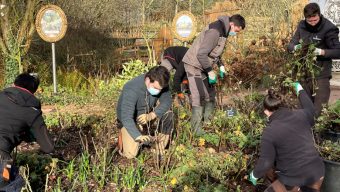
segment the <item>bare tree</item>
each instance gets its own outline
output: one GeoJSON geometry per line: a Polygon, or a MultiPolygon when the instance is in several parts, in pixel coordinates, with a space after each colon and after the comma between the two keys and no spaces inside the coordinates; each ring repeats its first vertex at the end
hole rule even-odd
{"type": "Polygon", "coordinates": [[[1,0],[1,7],[0,24],[1,28],[0,35],[0,45],[3,62],[5,70],[5,81],[6,85],[11,84],[18,73],[23,71],[24,67],[22,61],[23,57],[27,54],[31,43],[32,37],[35,31],[34,19],[35,11],[38,5],[38,0],[1,0]]]}

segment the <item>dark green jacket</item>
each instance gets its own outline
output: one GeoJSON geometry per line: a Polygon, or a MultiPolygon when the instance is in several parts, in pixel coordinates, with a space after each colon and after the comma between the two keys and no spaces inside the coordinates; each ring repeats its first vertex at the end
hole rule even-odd
{"type": "Polygon", "coordinates": [[[168,88],[163,89],[161,93],[156,96],[152,96],[147,90],[144,79],[145,77],[145,73],[127,82],[124,86],[119,98],[117,108],[117,117],[123,127],[125,127],[130,135],[135,139],[142,134],[136,126],[136,120],[139,115],[154,111],[159,119],[161,117],[170,109],[172,103],[171,96],[170,92],[168,88]],[[158,100],[160,104],[156,106],[158,100]]]}

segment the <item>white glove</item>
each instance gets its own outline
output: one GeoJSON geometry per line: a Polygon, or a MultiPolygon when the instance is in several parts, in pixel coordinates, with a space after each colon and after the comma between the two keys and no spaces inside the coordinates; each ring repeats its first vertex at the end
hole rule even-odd
{"type": "Polygon", "coordinates": [[[213,70],[209,72],[208,73],[209,79],[213,80],[216,79],[216,75],[214,71],[213,70]]]}
{"type": "Polygon", "coordinates": [[[219,67],[220,71],[221,72],[226,73],[225,67],[223,65],[219,67]]]}
{"type": "Polygon", "coordinates": [[[317,48],[314,50],[314,54],[317,56],[323,55],[323,50],[319,48],[317,48]]]}
{"type": "Polygon", "coordinates": [[[147,143],[151,141],[151,137],[148,135],[142,135],[138,136],[135,140],[137,142],[143,143],[147,143]]]}

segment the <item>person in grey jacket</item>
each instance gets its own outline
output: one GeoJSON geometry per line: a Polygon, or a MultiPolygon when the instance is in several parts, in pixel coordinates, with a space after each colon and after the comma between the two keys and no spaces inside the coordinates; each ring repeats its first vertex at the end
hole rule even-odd
{"type": "Polygon", "coordinates": [[[320,67],[320,71],[315,74],[316,78],[317,79],[313,79],[310,75],[301,80],[302,85],[313,102],[315,107],[316,112],[316,116],[320,116],[322,109],[322,105],[327,104],[330,96],[330,84],[332,64],[332,59],[340,59],[340,53],[339,29],[330,21],[321,15],[319,5],[316,3],[310,3],[305,6],[304,11],[305,20],[301,20],[297,27],[297,29],[288,46],[288,51],[292,53],[297,51],[313,43],[316,47],[314,53],[317,57],[316,58],[316,65],[320,67]],[[316,80],[316,87],[313,84],[313,80],[316,80]],[[315,97],[313,91],[316,88],[315,97]]]}
{"type": "Polygon", "coordinates": [[[151,142],[155,142],[156,152],[161,155],[164,154],[164,150],[169,140],[173,125],[173,115],[170,109],[172,102],[171,95],[168,87],[169,83],[170,75],[167,69],[162,66],[158,66],[151,69],[145,74],[143,74],[129,81],[124,85],[122,93],[120,95],[117,106],[117,110],[118,126],[120,130],[118,142],[120,153],[127,158],[133,158],[137,155],[139,148],[142,144],[148,144],[151,142]],[[157,130],[152,130],[155,120],[159,120],[157,130]]]}
{"type": "Polygon", "coordinates": [[[194,41],[192,45],[183,58],[185,70],[189,81],[189,88],[191,93],[192,103],[192,112],[191,123],[192,131],[197,135],[203,134],[202,128],[202,117],[206,121],[209,119],[214,109],[215,101],[215,89],[214,85],[217,81],[217,77],[213,69],[213,64],[219,65],[220,74],[224,76],[225,70],[224,66],[221,62],[220,58],[226,45],[226,41],[229,36],[235,36],[237,33],[245,28],[245,20],[242,16],[237,14],[230,17],[224,16],[219,17],[217,21],[209,24],[194,41]]]}

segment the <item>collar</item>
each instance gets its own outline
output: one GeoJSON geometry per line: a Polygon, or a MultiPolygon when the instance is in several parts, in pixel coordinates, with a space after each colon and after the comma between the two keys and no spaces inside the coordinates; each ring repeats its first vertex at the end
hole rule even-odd
{"type": "Polygon", "coordinates": [[[283,117],[287,116],[287,112],[291,111],[287,108],[281,107],[277,110],[276,111],[275,110],[269,118],[269,123],[270,123],[274,120],[279,119],[283,117]]]}
{"type": "Polygon", "coordinates": [[[29,94],[33,95],[35,94],[33,94],[28,90],[22,87],[14,85],[14,87],[29,93],[29,94]]]}

